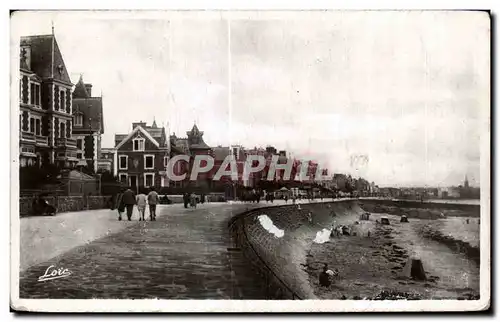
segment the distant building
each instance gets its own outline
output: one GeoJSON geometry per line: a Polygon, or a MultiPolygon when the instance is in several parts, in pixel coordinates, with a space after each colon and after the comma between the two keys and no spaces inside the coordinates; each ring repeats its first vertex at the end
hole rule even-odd
{"type": "Polygon", "coordinates": [[[54,35],[20,37],[20,81],[19,85],[20,113],[20,152],[19,161],[21,167],[33,165],[41,166],[50,163],[63,167],[73,168],[78,160],[76,156],[76,140],[72,138],[72,102],[71,98],[72,84],[61,53],[54,35]]]}
{"type": "Polygon", "coordinates": [[[92,84],[85,84],[81,76],[73,93],[73,136],[76,140],[77,150],[78,165],[85,166],[95,172],[98,170],[98,159],[100,159],[101,145],[101,136],[104,132],[102,97],[92,97],[92,84]]]}
{"type": "Polygon", "coordinates": [[[199,129],[195,123],[191,130],[186,132],[187,137],[177,137],[174,132],[170,137],[170,140],[173,148],[177,149],[181,153],[185,154],[189,156],[189,164],[182,163],[178,162],[178,165],[176,165],[181,173],[186,173],[186,179],[182,181],[172,181],[170,186],[182,188],[195,188],[199,190],[206,191],[210,190],[211,172],[198,174],[197,180],[191,181],[190,177],[196,155],[212,155],[212,150],[205,142],[203,137],[204,132],[199,130],[199,129]]]}
{"type": "Polygon", "coordinates": [[[443,188],[438,188],[438,197],[446,199],[447,198],[460,198],[460,188],[456,187],[447,187],[443,188]]]}
{"type": "Polygon", "coordinates": [[[113,173],[114,169],[114,158],[115,150],[112,148],[102,148],[100,152],[100,157],[97,161],[97,171],[109,171],[107,172],[113,173]]]}

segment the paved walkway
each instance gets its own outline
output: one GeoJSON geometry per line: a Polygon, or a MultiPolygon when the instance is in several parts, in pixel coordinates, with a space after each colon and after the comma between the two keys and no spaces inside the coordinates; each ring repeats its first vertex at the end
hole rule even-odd
{"type": "MultiPolygon", "coordinates": [[[[117,221],[115,212],[105,210],[82,214],[64,214],[55,217],[25,218],[32,221],[23,225],[21,243],[29,239],[29,229],[39,229],[33,241],[22,247],[25,268],[20,277],[20,298],[136,298],[194,299],[263,299],[258,279],[247,265],[240,252],[231,251],[232,244],[227,225],[228,221],[232,216],[249,208],[271,205],[264,203],[257,204],[240,204],[215,203],[200,205],[199,209],[185,209],[180,205],[160,206],[156,222],[146,222],[132,221],[117,221]],[[71,276],[43,282],[36,281],[50,265],[71,270],[71,276]],[[34,255],[34,260],[25,258],[34,255]],[[37,264],[30,267],[29,262],[37,264]]],[[[276,201],[274,205],[282,204],[276,201]]]]}

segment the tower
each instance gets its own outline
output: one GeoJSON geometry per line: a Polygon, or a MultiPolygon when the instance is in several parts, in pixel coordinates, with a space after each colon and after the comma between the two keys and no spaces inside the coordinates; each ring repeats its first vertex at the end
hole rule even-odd
{"type": "Polygon", "coordinates": [[[464,188],[468,189],[469,188],[469,184],[468,180],[467,175],[465,175],[464,186],[464,188]]]}

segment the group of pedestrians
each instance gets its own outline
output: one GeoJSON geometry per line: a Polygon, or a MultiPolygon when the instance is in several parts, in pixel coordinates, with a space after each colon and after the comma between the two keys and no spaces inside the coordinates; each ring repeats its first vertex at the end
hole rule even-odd
{"type": "Polygon", "coordinates": [[[159,202],[159,196],[153,186],[146,196],[142,191],[136,195],[131,188],[128,188],[117,196],[116,202],[116,206],[119,215],[118,220],[121,221],[122,219],[122,215],[125,211],[127,216],[128,221],[132,221],[133,210],[136,205],[139,213],[139,221],[145,221],[145,216],[146,208],[149,204],[150,220],[152,221],[156,221],[156,207],[159,202]]]}
{"type": "Polygon", "coordinates": [[[188,194],[190,193],[185,193],[183,194],[183,198],[184,208],[186,208],[191,207],[196,208],[198,202],[205,203],[205,195],[203,194],[199,197],[197,197],[194,193],[188,194]]]}

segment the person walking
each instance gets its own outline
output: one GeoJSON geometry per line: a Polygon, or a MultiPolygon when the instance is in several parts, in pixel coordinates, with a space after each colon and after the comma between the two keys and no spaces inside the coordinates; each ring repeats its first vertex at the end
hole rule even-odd
{"type": "Polygon", "coordinates": [[[184,208],[188,208],[189,199],[189,195],[186,191],[186,193],[184,193],[183,198],[184,204],[184,208]]]}
{"type": "Polygon", "coordinates": [[[123,201],[123,191],[121,191],[116,195],[115,209],[117,209],[119,217],[118,218],[119,221],[123,220],[122,219],[122,214],[125,210],[125,205],[123,201]]]}
{"type": "Polygon", "coordinates": [[[190,206],[196,208],[197,204],[197,199],[195,194],[193,192],[190,197],[190,206]]]}
{"type": "Polygon", "coordinates": [[[123,194],[122,197],[122,201],[124,204],[124,208],[126,208],[127,215],[128,221],[131,221],[131,218],[133,213],[133,209],[136,202],[135,194],[134,193],[131,189],[132,188],[128,188],[123,194]]]}
{"type": "Polygon", "coordinates": [[[145,210],[147,203],[147,198],[145,194],[141,191],[136,197],[137,209],[138,207],[139,215],[139,221],[145,221],[144,214],[145,216],[145,210]]]}
{"type": "Polygon", "coordinates": [[[152,221],[156,221],[156,207],[159,202],[159,198],[158,194],[155,190],[153,186],[147,197],[147,201],[149,205],[150,216],[150,220],[152,221]]]}

